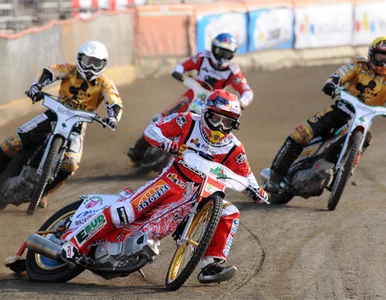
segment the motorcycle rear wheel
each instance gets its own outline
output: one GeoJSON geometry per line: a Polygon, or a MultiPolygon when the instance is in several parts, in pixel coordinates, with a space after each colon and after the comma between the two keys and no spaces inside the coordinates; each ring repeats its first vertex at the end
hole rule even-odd
{"type": "Polygon", "coordinates": [[[354,167],[355,161],[360,151],[360,147],[363,137],[363,133],[360,131],[355,131],[352,137],[351,145],[346,151],[346,156],[345,160],[343,164],[343,169],[339,171],[336,175],[332,189],[331,194],[328,201],[328,210],[333,211],[337,206],[342,195],[347,182],[349,177],[351,176],[351,172],[354,167]]]}
{"type": "Polygon", "coordinates": [[[179,247],[178,245],[171,262],[167,274],[165,282],[166,289],[170,291],[177,291],[186,281],[199,263],[210,243],[214,234],[220,219],[222,211],[222,198],[218,195],[213,195],[206,199],[201,209],[197,212],[187,233],[187,238],[179,247]],[[203,226],[202,230],[199,229],[203,226]],[[196,233],[201,233],[197,235],[196,233]]]}
{"type": "MultiPolygon", "coordinates": [[[[70,268],[64,263],[60,263],[36,253],[29,249],[26,256],[26,270],[29,277],[32,281],[51,282],[66,282],[77,276],[84,271],[84,268],[78,266],[74,268],[70,268]]],[[[39,231],[47,231],[63,225],[67,219],[72,217],[83,201],[79,200],[68,205],[59,210],[53,215],[40,227],[39,231]]],[[[53,240],[59,237],[52,234],[42,235],[48,237],[53,240]]]]}
{"type": "Polygon", "coordinates": [[[31,195],[31,200],[29,204],[28,208],[26,212],[27,215],[34,215],[35,210],[39,203],[43,194],[44,190],[48,183],[48,181],[56,163],[57,163],[57,158],[59,154],[60,149],[64,142],[62,137],[57,136],[53,140],[51,145],[51,149],[50,149],[46,159],[40,179],[31,195]]]}

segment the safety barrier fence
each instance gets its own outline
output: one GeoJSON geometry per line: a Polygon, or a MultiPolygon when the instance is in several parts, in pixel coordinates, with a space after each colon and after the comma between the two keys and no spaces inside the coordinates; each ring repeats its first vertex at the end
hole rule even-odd
{"type": "Polygon", "coordinates": [[[132,72],[141,73],[150,73],[164,66],[169,70],[170,58],[181,58],[209,48],[212,38],[220,32],[229,32],[236,36],[240,45],[238,54],[267,53],[266,50],[275,51],[313,49],[328,47],[368,45],[375,37],[384,34],[386,25],[386,1],[359,1],[315,0],[301,1],[276,0],[266,1],[260,0],[238,1],[221,1],[210,3],[155,5],[137,5],[130,9],[125,8],[130,0],[80,0],[76,3],[72,0],[72,5],[87,11],[84,6],[87,1],[89,9],[110,9],[106,11],[99,11],[91,17],[83,18],[76,14],[72,19],[63,21],[53,21],[43,27],[29,29],[16,34],[0,34],[0,80],[2,84],[2,97],[0,101],[0,113],[1,105],[20,97],[42,67],[52,63],[75,60],[76,49],[85,41],[92,39],[103,41],[110,53],[109,71],[114,80],[125,84],[132,76],[132,72]]]}

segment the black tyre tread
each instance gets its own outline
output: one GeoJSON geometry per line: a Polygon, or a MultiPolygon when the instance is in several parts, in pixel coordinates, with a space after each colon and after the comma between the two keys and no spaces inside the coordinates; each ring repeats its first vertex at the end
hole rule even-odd
{"type": "MultiPolygon", "coordinates": [[[[36,263],[35,258],[36,251],[28,250],[26,257],[26,270],[29,277],[32,281],[49,282],[66,282],[74,278],[84,271],[84,268],[78,266],[74,268],[71,268],[67,266],[64,266],[58,269],[50,271],[46,270],[42,270],[36,263]]],[[[58,219],[63,215],[73,211],[75,212],[78,209],[82,202],[82,200],[79,200],[64,207],[58,211],[49,218],[45,222],[39,229],[39,231],[43,231],[47,229],[54,221],[58,219]]]]}
{"type": "Polygon", "coordinates": [[[294,196],[293,195],[286,191],[283,191],[278,194],[271,194],[269,201],[271,205],[282,205],[286,204],[292,200],[294,196]]]}
{"type": "Polygon", "coordinates": [[[348,150],[349,152],[343,167],[344,169],[339,181],[334,183],[334,185],[338,185],[334,193],[332,192],[329,198],[328,205],[328,210],[333,211],[337,206],[342,195],[347,182],[354,164],[356,158],[358,153],[359,153],[361,141],[363,137],[363,133],[360,131],[356,131],[353,136],[351,146],[348,150]]]}
{"type": "Polygon", "coordinates": [[[183,270],[173,282],[168,282],[169,273],[174,257],[171,261],[167,274],[165,282],[166,289],[170,291],[175,291],[179,289],[186,281],[190,276],[197,266],[209,245],[211,241],[219,222],[221,216],[222,210],[222,198],[218,195],[214,195],[205,200],[208,202],[210,201],[214,203],[213,208],[210,219],[207,225],[197,248],[194,252],[192,256],[187,264],[183,270]]]}
{"type": "Polygon", "coordinates": [[[47,183],[50,173],[53,168],[56,161],[57,156],[64,141],[62,137],[57,136],[52,140],[51,148],[47,156],[41,177],[39,182],[35,188],[31,196],[31,200],[28,207],[27,211],[27,215],[33,215],[38,205],[47,183]]]}

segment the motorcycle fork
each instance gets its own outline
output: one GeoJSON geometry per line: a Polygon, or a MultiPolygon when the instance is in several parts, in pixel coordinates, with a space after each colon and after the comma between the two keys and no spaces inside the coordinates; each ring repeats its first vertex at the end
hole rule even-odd
{"type": "Polygon", "coordinates": [[[186,236],[189,229],[196,214],[197,208],[199,204],[199,202],[195,202],[194,206],[191,212],[189,213],[187,221],[184,227],[184,229],[180,237],[177,241],[178,246],[181,246],[183,243],[184,242],[188,240],[186,236]]]}
{"type": "Polygon", "coordinates": [[[39,176],[42,174],[45,161],[48,155],[49,150],[51,146],[54,137],[55,136],[51,134],[48,139],[47,143],[45,145],[45,149],[42,157],[39,164],[36,174],[39,176]]]}
{"type": "MultiPolygon", "coordinates": [[[[180,237],[177,241],[177,245],[180,246],[184,243],[183,242],[187,241],[190,243],[189,239],[187,237],[188,230],[189,230],[195,216],[197,212],[198,207],[202,199],[203,192],[208,180],[208,176],[203,182],[197,194],[197,198],[193,207],[193,208],[189,214],[188,217],[187,221],[184,227],[184,229],[180,237]]],[[[192,182],[190,187],[189,185],[189,189],[191,189],[193,185],[193,183],[192,182]]]]}

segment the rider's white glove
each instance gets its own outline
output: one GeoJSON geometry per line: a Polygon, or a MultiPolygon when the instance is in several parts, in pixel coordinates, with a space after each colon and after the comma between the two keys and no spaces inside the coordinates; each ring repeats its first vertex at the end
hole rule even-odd
{"type": "Polygon", "coordinates": [[[172,153],[177,153],[179,148],[178,144],[174,141],[171,140],[167,138],[161,143],[160,148],[167,152],[174,154],[172,153]]]}
{"type": "Polygon", "coordinates": [[[256,195],[251,198],[257,203],[265,203],[269,204],[269,199],[268,195],[265,191],[264,189],[259,187],[260,188],[255,189],[254,187],[253,189],[256,193],[256,195]]]}
{"type": "Polygon", "coordinates": [[[153,117],[151,121],[151,123],[154,123],[161,119],[163,116],[160,112],[159,114],[157,114],[154,116],[153,117]]]}

